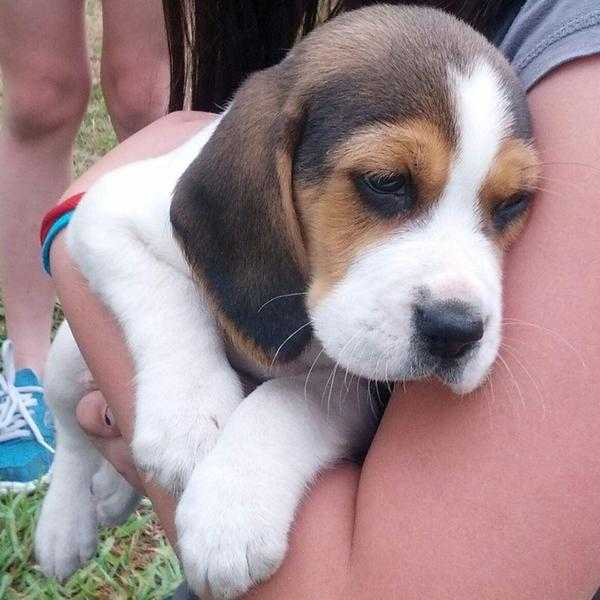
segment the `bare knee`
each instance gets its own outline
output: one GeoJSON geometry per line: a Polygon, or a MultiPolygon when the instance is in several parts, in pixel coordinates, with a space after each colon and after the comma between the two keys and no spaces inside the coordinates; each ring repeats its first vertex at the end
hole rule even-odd
{"type": "Polygon", "coordinates": [[[134,133],[165,114],[168,101],[168,59],[154,63],[136,64],[131,57],[125,58],[118,58],[112,57],[102,68],[102,87],[109,113],[116,131],[119,138],[123,139],[134,133]]]}
{"type": "Polygon", "coordinates": [[[6,78],[6,102],[5,125],[8,131],[16,138],[22,141],[36,141],[48,135],[61,135],[70,143],[74,138],[87,107],[90,90],[90,78],[87,68],[73,69],[72,65],[58,65],[53,62],[38,63],[23,71],[19,77],[14,79],[6,78]]]}

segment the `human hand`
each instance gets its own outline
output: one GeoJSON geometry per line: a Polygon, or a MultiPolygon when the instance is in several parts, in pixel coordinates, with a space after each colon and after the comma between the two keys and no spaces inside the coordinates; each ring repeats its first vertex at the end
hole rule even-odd
{"type": "Polygon", "coordinates": [[[110,409],[103,396],[99,391],[94,391],[83,397],[77,406],[76,413],[79,424],[99,451],[114,467],[119,474],[123,477],[141,494],[145,494],[144,483],[136,468],[128,445],[122,436],[110,409]]]}

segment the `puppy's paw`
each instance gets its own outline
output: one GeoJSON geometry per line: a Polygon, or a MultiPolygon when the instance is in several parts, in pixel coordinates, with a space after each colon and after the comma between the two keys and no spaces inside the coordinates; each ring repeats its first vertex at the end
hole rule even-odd
{"type": "Polygon", "coordinates": [[[96,505],[96,512],[98,524],[102,526],[114,527],[125,522],[137,506],[140,500],[140,496],[134,488],[122,477],[116,471],[106,460],[100,469],[94,476],[92,482],[92,492],[96,505]]]}
{"type": "Polygon", "coordinates": [[[35,533],[35,555],[42,571],[47,577],[55,577],[58,581],[63,581],[93,556],[97,546],[97,526],[95,506],[89,491],[83,492],[76,497],[69,497],[51,488],[45,499],[35,533]]]}
{"type": "Polygon", "coordinates": [[[239,481],[239,474],[210,465],[204,468],[206,461],[199,467],[200,473],[195,473],[184,493],[177,509],[176,520],[181,558],[187,580],[194,591],[200,596],[223,600],[236,598],[257,584],[269,578],[278,568],[286,554],[288,532],[291,525],[291,518],[277,506],[269,505],[269,499],[254,492],[250,481],[239,481]]]}
{"type": "Polygon", "coordinates": [[[197,383],[193,391],[181,389],[173,390],[162,390],[154,386],[140,386],[138,393],[137,410],[134,433],[131,447],[134,459],[138,467],[163,487],[177,495],[183,490],[195,466],[210,452],[232,412],[243,399],[243,389],[238,379],[228,373],[208,375],[203,384],[197,383]]]}
{"type": "Polygon", "coordinates": [[[195,466],[212,449],[220,433],[220,424],[217,418],[209,415],[200,415],[186,423],[178,421],[177,425],[161,422],[152,423],[147,419],[136,425],[131,447],[136,464],[147,476],[172,493],[177,494],[183,490],[195,466]]]}

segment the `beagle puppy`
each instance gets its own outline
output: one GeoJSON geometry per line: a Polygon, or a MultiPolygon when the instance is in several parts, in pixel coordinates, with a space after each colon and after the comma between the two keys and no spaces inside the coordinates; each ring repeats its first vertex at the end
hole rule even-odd
{"type": "MultiPolygon", "coordinates": [[[[501,335],[502,253],[523,228],[538,171],[525,95],[507,62],[482,36],[460,21],[438,10],[380,5],[340,15],[308,36],[278,65],[250,76],[215,123],[169,154],[122,167],[95,183],[78,207],[68,230],[68,249],[92,288],[118,318],[134,361],[136,373],[136,415],[132,451],[138,467],[181,498],[176,515],[181,560],[190,585],[201,597],[234,598],[270,576],[284,559],[295,510],[319,470],[365,452],[377,426],[382,406],[373,383],[436,377],[458,393],[469,393],[483,382],[497,354],[501,335]],[[245,376],[255,381],[251,391],[242,384],[245,376]]],[[[92,383],[66,323],[54,342],[47,369],[47,396],[56,416],[58,439],[53,478],[36,532],[36,553],[44,573],[65,578],[95,551],[97,525],[124,520],[137,501],[135,494],[94,449],[76,423],[74,408],[92,383]]]]}

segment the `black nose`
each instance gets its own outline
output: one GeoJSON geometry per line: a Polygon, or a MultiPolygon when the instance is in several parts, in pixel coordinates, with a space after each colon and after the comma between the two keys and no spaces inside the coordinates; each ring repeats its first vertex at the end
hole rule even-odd
{"type": "Polygon", "coordinates": [[[483,336],[484,327],[482,319],[466,304],[459,302],[445,302],[424,306],[416,306],[415,311],[415,317],[417,332],[426,345],[428,351],[431,355],[447,359],[455,359],[462,356],[476,344],[483,336]]]}

